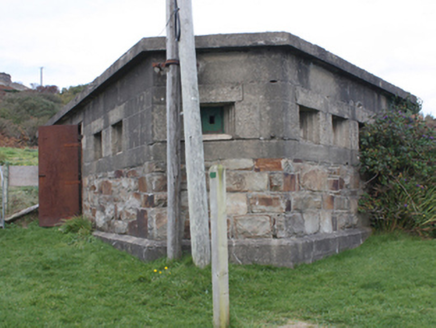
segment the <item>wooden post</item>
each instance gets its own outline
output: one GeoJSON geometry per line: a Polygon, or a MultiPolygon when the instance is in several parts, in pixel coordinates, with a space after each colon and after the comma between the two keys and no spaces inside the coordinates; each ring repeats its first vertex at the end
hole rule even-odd
{"type": "Polygon", "coordinates": [[[210,185],[211,228],[212,238],[212,274],[213,296],[213,316],[214,328],[229,327],[229,294],[228,271],[228,252],[227,229],[226,194],[226,181],[225,168],[221,165],[214,165],[209,169],[210,185]]]}
{"type": "MultiPolygon", "coordinates": [[[[167,110],[167,183],[168,203],[167,236],[167,257],[170,259],[177,259],[181,258],[182,252],[183,221],[181,216],[180,203],[180,193],[181,175],[180,168],[181,164],[180,153],[181,119],[180,112],[181,95],[180,84],[180,72],[178,64],[170,64],[167,76],[167,88],[166,92],[167,110]]],[[[167,8],[166,12],[168,24],[167,27],[166,50],[166,56],[167,60],[178,60],[178,49],[174,27],[175,7],[175,0],[166,0],[167,8]]]]}
{"type": "Polygon", "coordinates": [[[208,224],[208,210],[204,163],[204,155],[200,114],[195,43],[192,20],[192,7],[191,0],[179,0],[181,33],[181,37],[179,43],[179,49],[181,76],[184,120],[185,152],[188,189],[189,212],[191,239],[191,249],[194,264],[202,269],[210,263],[210,242],[208,224]]]}
{"type": "Polygon", "coordinates": [[[5,200],[4,205],[5,203],[5,215],[9,213],[9,173],[9,165],[7,162],[4,166],[4,178],[5,182],[4,186],[5,190],[4,189],[5,200]]]}
{"type": "Polygon", "coordinates": [[[0,224],[3,229],[4,229],[5,219],[5,189],[4,170],[4,165],[2,168],[0,165],[0,176],[1,180],[2,198],[2,210],[0,216],[0,224]]]}

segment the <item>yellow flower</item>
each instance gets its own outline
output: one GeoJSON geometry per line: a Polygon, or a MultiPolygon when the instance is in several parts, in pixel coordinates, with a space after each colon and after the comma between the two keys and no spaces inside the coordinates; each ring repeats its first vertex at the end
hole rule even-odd
{"type": "Polygon", "coordinates": [[[163,273],[161,272],[163,271],[159,271],[159,274],[163,273]]]}
{"type": "Polygon", "coordinates": [[[166,270],[169,268],[167,267],[163,268],[166,270]]]}
{"type": "Polygon", "coordinates": [[[154,269],[155,274],[157,271],[157,269],[154,269]]]}

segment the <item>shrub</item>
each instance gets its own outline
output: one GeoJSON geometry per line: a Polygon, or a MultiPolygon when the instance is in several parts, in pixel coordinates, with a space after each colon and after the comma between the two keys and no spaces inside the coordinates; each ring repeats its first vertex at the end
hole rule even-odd
{"type": "Polygon", "coordinates": [[[406,103],[402,103],[389,110],[378,115],[371,124],[366,125],[361,131],[360,140],[361,151],[360,155],[361,165],[361,172],[367,180],[366,192],[360,202],[360,210],[371,214],[373,226],[383,230],[403,229],[422,235],[436,237],[436,134],[434,129],[426,123],[416,112],[416,107],[406,103]]]}
{"type": "Polygon", "coordinates": [[[75,216],[75,217],[68,219],[64,219],[62,224],[59,229],[62,233],[66,234],[71,233],[75,233],[81,235],[90,235],[92,232],[92,224],[90,220],[83,216],[75,216]]]}
{"type": "Polygon", "coordinates": [[[63,222],[59,228],[59,231],[66,235],[67,240],[69,244],[75,245],[79,247],[83,247],[85,243],[93,242],[92,229],[92,222],[87,218],[83,216],[76,216],[69,219],[64,219],[63,222]]]}

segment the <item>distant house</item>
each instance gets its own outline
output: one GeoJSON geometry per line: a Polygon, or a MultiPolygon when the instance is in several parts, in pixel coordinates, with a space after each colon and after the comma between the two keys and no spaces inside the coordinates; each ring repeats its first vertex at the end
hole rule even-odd
{"type": "MultiPolygon", "coordinates": [[[[228,228],[232,259],[244,263],[266,263],[291,266],[299,262],[309,262],[330,254],[359,245],[368,235],[367,223],[359,215],[357,210],[362,184],[358,173],[359,129],[374,114],[390,106],[394,99],[410,97],[408,93],[320,48],[288,33],[261,33],[200,36],[196,38],[198,69],[206,167],[219,162],[227,168],[228,228]]],[[[153,62],[165,62],[165,38],[146,38],[138,42],[91,84],[75,99],[49,121],[48,125],[77,125],[82,136],[81,147],[83,154],[81,161],[82,190],[81,204],[84,214],[93,220],[103,236],[110,239],[108,233],[139,237],[149,241],[160,241],[166,239],[166,112],[165,73],[153,71],[153,62]]],[[[183,217],[188,228],[187,190],[182,191],[183,217]]],[[[189,228],[185,237],[189,239],[189,228]]]]}

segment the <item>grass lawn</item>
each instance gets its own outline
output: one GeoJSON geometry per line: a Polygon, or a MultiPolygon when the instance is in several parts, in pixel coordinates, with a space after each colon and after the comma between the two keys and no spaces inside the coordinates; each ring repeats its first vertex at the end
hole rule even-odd
{"type": "Polygon", "coordinates": [[[28,166],[38,166],[38,149],[34,149],[24,148],[26,149],[18,148],[4,147],[0,147],[0,162],[8,161],[9,165],[28,166]]]}
{"type": "MultiPolygon", "coordinates": [[[[196,268],[189,257],[170,263],[164,259],[149,263],[144,263],[101,242],[90,237],[88,241],[78,240],[76,235],[63,235],[56,229],[39,228],[33,221],[26,229],[12,224],[0,232],[0,326],[5,327],[212,327],[212,295],[210,269],[201,270],[196,268]]],[[[436,327],[436,241],[419,239],[400,234],[373,235],[360,247],[309,265],[301,265],[294,269],[265,266],[244,266],[230,265],[230,302],[232,327],[277,327],[286,323],[291,318],[333,327],[436,327]]]]}

